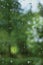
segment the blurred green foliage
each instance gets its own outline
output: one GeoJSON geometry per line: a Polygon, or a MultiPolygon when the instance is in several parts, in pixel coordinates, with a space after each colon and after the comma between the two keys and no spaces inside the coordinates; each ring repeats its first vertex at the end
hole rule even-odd
{"type": "Polygon", "coordinates": [[[43,5],[40,3],[38,4],[39,12],[34,12],[36,13],[32,12],[31,8],[26,14],[24,14],[21,12],[19,11],[23,10],[21,8],[20,2],[19,4],[18,0],[0,0],[0,65],[43,65],[43,11],[42,13],[43,9],[43,5]]]}

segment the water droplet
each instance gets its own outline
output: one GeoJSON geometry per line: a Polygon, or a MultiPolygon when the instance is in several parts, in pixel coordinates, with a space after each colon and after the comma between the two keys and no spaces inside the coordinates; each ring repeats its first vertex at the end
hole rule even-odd
{"type": "Polygon", "coordinates": [[[11,63],[14,61],[10,60],[10,64],[11,63]]]}
{"type": "Polygon", "coordinates": [[[30,62],[31,61],[27,61],[28,65],[30,62]]]}

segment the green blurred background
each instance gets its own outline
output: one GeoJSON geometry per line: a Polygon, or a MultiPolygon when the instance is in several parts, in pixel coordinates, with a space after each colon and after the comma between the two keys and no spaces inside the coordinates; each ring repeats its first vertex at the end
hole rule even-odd
{"type": "Polygon", "coordinates": [[[38,6],[38,12],[32,12],[32,8],[30,6],[30,8],[24,15],[23,10],[21,7],[21,4],[17,1],[19,0],[0,0],[0,65],[43,65],[43,6],[39,1],[37,8],[38,6]]]}

